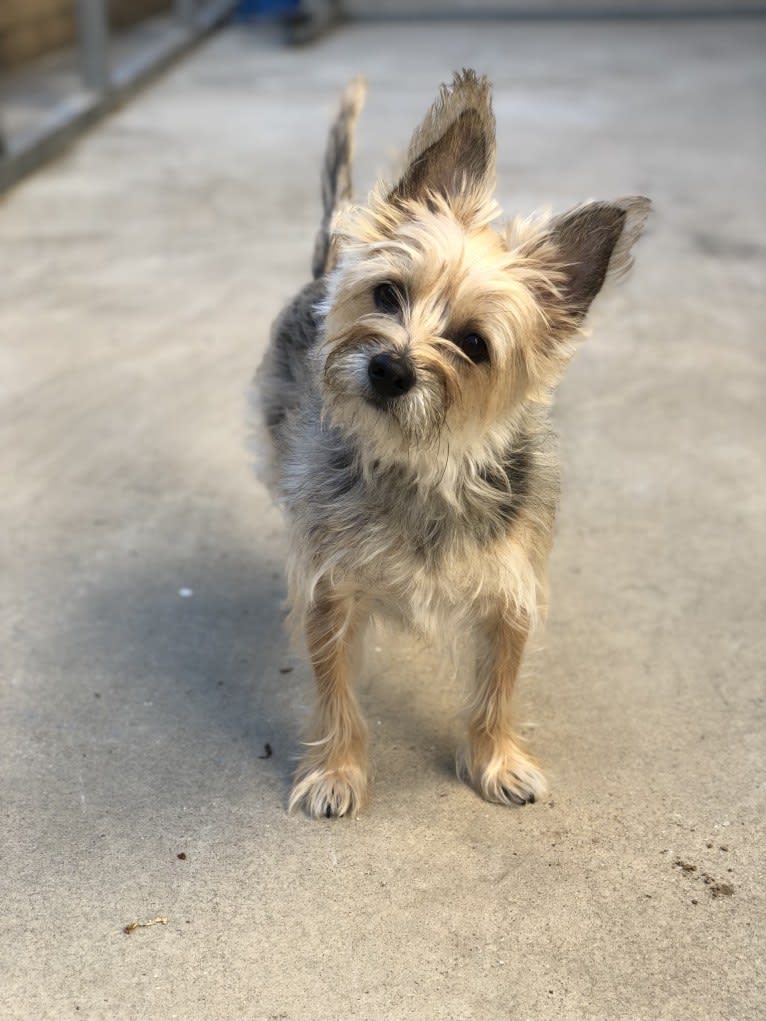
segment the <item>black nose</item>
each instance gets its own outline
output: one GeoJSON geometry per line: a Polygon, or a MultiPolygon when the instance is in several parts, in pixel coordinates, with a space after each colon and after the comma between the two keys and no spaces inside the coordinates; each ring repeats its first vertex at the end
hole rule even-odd
{"type": "Polygon", "coordinates": [[[394,354],[380,353],[371,358],[368,367],[368,376],[372,387],[377,395],[390,399],[402,396],[412,388],[415,382],[415,373],[408,359],[394,354]]]}

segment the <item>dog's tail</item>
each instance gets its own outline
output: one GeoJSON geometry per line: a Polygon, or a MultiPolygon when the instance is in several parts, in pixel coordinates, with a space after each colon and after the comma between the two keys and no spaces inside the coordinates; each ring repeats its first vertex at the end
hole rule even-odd
{"type": "Polygon", "coordinates": [[[333,216],[338,207],[351,199],[351,166],[353,155],[356,122],[364,102],[366,87],[364,79],[359,75],[347,85],[342,95],[340,109],[335,121],[332,125],[328,139],[321,179],[323,210],[322,220],[315,244],[312,266],[313,275],[316,280],[326,273],[332,266],[334,259],[331,242],[331,225],[333,216]]]}

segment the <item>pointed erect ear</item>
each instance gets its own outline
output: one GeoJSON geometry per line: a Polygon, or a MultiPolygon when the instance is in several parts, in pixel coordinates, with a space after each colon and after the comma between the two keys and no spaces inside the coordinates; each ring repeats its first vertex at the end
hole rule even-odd
{"type": "Polygon", "coordinates": [[[593,300],[601,289],[606,278],[624,275],[632,264],[631,248],[643,230],[651,205],[649,200],[640,196],[632,196],[609,202],[591,202],[577,207],[553,220],[547,240],[555,247],[556,269],[563,281],[559,285],[566,313],[577,323],[584,319],[593,300]]]}
{"type": "Polygon", "coordinates": [[[471,69],[454,75],[452,86],[442,85],[438,98],[413,136],[409,147],[407,165],[402,177],[388,197],[392,202],[426,198],[429,192],[440,194],[449,199],[472,197],[480,203],[490,200],[495,181],[495,122],[491,107],[490,87],[486,78],[477,76],[471,69]]]}

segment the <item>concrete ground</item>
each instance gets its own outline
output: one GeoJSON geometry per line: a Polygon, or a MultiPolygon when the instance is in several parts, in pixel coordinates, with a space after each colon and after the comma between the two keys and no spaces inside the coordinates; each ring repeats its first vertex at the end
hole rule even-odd
{"type": "Polygon", "coordinates": [[[0,208],[2,640],[0,886],[0,1017],[4,1019],[337,1019],[745,1021],[766,1016],[764,977],[764,308],[764,21],[353,26],[300,53],[243,30],[228,30],[79,143],[67,157],[14,190],[0,208]],[[361,127],[358,181],[364,189],[401,149],[440,81],[459,65],[476,65],[495,79],[501,201],[513,212],[639,191],[655,198],[655,213],[631,280],[599,303],[593,332],[558,393],[566,479],[552,571],[552,618],[525,671],[518,711],[552,781],[550,801],[515,811],[485,804],[452,776],[460,688],[436,653],[389,634],[373,641],[360,692],[371,722],[375,776],[370,807],[358,821],[313,822],[284,810],[311,688],[307,667],[289,649],[281,627],[285,541],[281,520],[249,473],[243,392],[281,302],[305,279],[318,212],[316,169],[338,88],[359,69],[369,77],[370,97],[361,127]],[[168,923],[122,931],[161,916],[168,923]]]}

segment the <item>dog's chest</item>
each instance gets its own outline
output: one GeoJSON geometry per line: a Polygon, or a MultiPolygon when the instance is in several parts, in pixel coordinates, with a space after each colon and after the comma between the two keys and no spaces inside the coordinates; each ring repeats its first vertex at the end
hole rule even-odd
{"type": "Polygon", "coordinates": [[[310,589],[322,578],[328,578],[332,586],[371,603],[376,609],[433,640],[461,630],[452,625],[485,616],[501,605],[513,605],[534,613],[538,580],[523,536],[526,511],[520,493],[512,493],[506,481],[478,478],[451,488],[423,485],[413,473],[402,468],[363,470],[351,452],[339,447],[323,455],[283,463],[282,496],[289,509],[293,530],[293,562],[297,568],[296,583],[310,589]]]}
{"type": "Polygon", "coordinates": [[[371,470],[363,471],[348,453],[336,453],[323,474],[321,502],[330,532],[356,536],[349,553],[366,563],[373,554],[375,560],[390,567],[393,563],[406,562],[412,571],[439,571],[447,560],[483,544],[488,539],[493,510],[489,505],[482,508],[472,506],[465,487],[423,486],[413,472],[398,466],[381,467],[374,464],[371,470]]]}
{"type": "Polygon", "coordinates": [[[521,495],[511,491],[507,479],[453,477],[451,484],[425,485],[407,468],[375,466],[364,472],[349,452],[341,450],[311,472],[311,495],[303,507],[310,525],[311,545],[318,549],[320,562],[332,563],[337,571],[391,612],[408,620],[420,631],[430,632],[446,618],[484,597],[494,599],[500,591],[519,585],[518,547],[513,543],[513,527],[521,495]]]}

